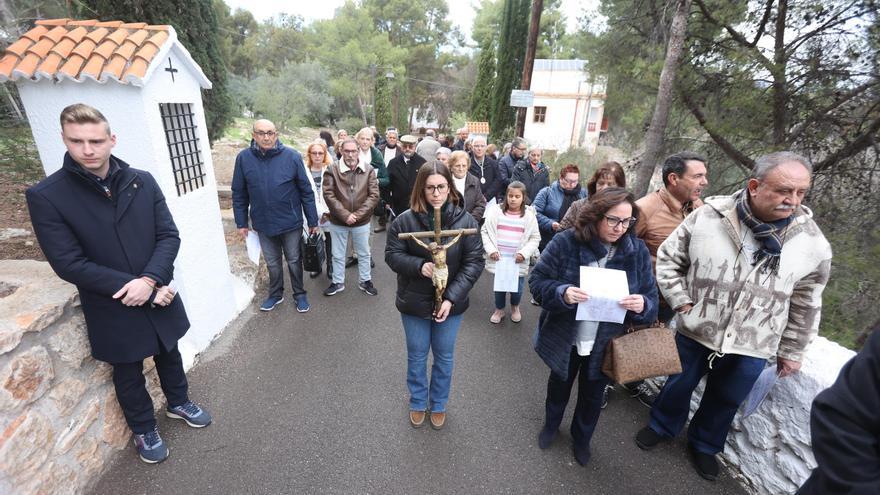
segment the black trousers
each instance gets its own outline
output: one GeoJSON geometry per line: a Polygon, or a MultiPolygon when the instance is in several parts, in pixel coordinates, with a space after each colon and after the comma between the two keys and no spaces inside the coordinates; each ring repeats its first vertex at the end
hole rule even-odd
{"type": "Polygon", "coordinates": [[[590,380],[587,376],[587,369],[592,355],[584,356],[578,356],[577,348],[573,346],[571,350],[567,380],[551,372],[548,382],[545,406],[545,425],[549,428],[555,430],[559,428],[569,399],[572,387],[577,377],[578,383],[578,395],[571,426],[571,433],[574,443],[582,447],[588,447],[597,424],[601,409],[602,399],[605,387],[609,382],[608,378],[603,376],[596,380],[590,380]]]}
{"type": "MultiPolygon", "coordinates": [[[[132,363],[119,363],[113,364],[113,380],[118,400],[129,428],[136,434],[143,434],[153,429],[156,425],[152,400],[146,388],[146,381],[143,371],[143,361],[132,363]]],[[[188,385],[183,366],[181,355],[176,344],[171,350],[165,350],[160,342],[160,353],[153,357],[162,390],[170,406],[178,406],[188,401],[188,385]]]]}

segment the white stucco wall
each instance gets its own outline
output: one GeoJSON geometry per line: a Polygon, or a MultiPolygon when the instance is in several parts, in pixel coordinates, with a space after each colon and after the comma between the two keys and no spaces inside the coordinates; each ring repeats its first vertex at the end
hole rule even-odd
{"type": "Polygon", "coordinates": [[[587,74],[581,70],[541,70],[535,69],[532,76],[531,89],[535,94],[533,106],[527,109],[524,137],[530,144],[536,144],[546,149],[562,151],[578,146],[582,132],[586,130],[582,144],[591,154],[595,151],[598,141],[604,108],[604,84],[599,83],[589,84],[587,74]],[[546,107],[546,117],[543,123],[534,122],[534,107],[546,107]],[[594,109],[591,121],[596,123],[594,131],[587,130],[588,107],[594,109]]]}
{"type": "Polygon", "coordinates": [[[209,344],[247,303],[242,290],[236,299],[235,281],[230,272],[225,240],[221,220],[214,172],[199,86],[175,45],[168,54],[155,62],[167,67],[169,56],[178,70],[173,83],[170,74],[159,68],[144,89],[112,81],[100,84],[91,81],[82,83],[66,80],[60,83],[48,80],[20,81],[18,85],[42,162],[47,175],[60,168],[65,148],[60,137],[59,114],[68,105],[80,102],[95,106],[106,116],[117,139],[114,154],[134,167],[150,172],[160,184],[180,233],[181,245],[175,264],[175,278],[192,326],[179,344],[187,369],[191,366],[197,353],[206,348],[209,344]],[[159,108],[159,103],[193,103],[206,177],[204,186],[181,197],[177,196],[172,167],[159,108]]]}

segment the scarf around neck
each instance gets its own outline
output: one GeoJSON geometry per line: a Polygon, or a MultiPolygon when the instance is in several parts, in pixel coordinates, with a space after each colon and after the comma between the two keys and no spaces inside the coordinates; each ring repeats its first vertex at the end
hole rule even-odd
{"type": "Polygon", "coordinates": [[[744,189],[734,195],[738,219],[751,230],[757,241],[761,243],[761,247],[756,253],[751,265],[755,265],[765,258],[768,258],[763,271],[776,274],[778,271],[785,230],[790,223],[791,217],[773,222],[764,222],[753,215],[748,199],[747,189],[744,189]]]}
{"type": "Polygon", "coordinates": [[[579,199],[582,186],[578,185],[570,191],[560,187],[563,193],[563,197],[561,205],[558,214],[558,219],[562,220],[573,202],[579,199]]]}

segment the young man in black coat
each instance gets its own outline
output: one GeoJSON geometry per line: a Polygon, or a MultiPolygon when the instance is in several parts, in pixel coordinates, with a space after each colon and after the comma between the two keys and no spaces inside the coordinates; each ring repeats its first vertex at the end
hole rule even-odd
{"type": "Polygon", "coordinates": [[[92,356],[113,366],[113,379],[118,400],[130,429],[140,458],[146,463],[158,463],[167,458],[169,452],[158,432],[151,398],[146,389],[141,361],[153,356],[162,389],[168,401],[167,417],[184,420],[189,426],[200,428],[212,423],[209,413],[189,400],[187,382],[177,343],[190,326],[183,304],[169,285],[173,279],[173,263],[180,245],[178,232],[158,184],[149,173],[135,169],[111,154],[116,140],[105,117],[96,109],[83,104],[67,106],[61,113],[62,138],[67,149],[62,168],[26,191],[26,196],[33,226],[41,248],[53,269],[60,278],[77,286],[87,326],[92,356]]]}

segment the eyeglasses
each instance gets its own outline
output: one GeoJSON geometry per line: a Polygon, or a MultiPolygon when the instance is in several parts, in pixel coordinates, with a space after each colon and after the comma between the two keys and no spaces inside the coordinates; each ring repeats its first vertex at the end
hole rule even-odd
{"type": "Polygon", "coordinates": [[[572,185],[576,185],[578,183],[578,179],[571,180],[564,178],[560,178],[560,181],[566,184],[572,185]]]}
{"type": "Polygon", "coordinates": [[[311,151],[310,154],[313,155],[323,155],[326,154],[322,151],[311,151]]]}
{"type": "Polygon", "coordinates": [[[343,149],[341,152],[345,154],[354,154],[358,153],[358,149],[347,149],[349,150],[343,149]]]}
{"type": "Polygon", "coordinates": [[[448,184],[444,183],[443,184],[433,185],[425,185],[425,192],[434,194],[438,193],[442,194],[448,190],[448,184]]]}
{"type": "Polygon", "coordinates": [[[638,220],[636,217],[630,217],[622,219],[614,216],[604,215],[605,219],[608,226],[612,228],[616,228],[620,225],[625,229],[627,229],[638,220]]]}
{"type": "Polygon", "coordinates": [[[254,134],[259,137],[272,137],[276,135],[276,131],[255,131],[254,134]]]}
{"type": "Polygon", "coordinates": [[[516,147],[518,148],[514,148],[521,152],[526,152],[527,150],[527,148],[523,147],[522,148],[516,147]]]}

